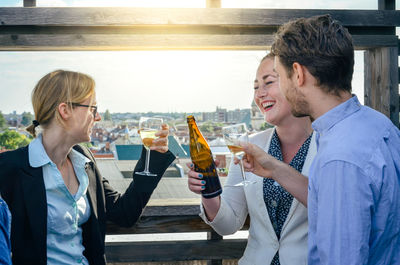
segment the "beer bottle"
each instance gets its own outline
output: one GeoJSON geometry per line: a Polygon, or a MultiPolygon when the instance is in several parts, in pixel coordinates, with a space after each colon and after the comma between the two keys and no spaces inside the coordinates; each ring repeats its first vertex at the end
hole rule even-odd
{"type": "Polygon", "coordinates": [[[202,189],[202,196],[205,198],[212,198],[218,196],[222,191],[221,185],[219,179],[216,168],[209,145],[208,144],[196,124],[195,119],[191,114],[187,118],[188,128],[189,126],[190,144],[190,153],[192,161],[194,165],[194,171],[201,173],[203,176],[203,180],[206,182],[204,191],[202,189]]]}

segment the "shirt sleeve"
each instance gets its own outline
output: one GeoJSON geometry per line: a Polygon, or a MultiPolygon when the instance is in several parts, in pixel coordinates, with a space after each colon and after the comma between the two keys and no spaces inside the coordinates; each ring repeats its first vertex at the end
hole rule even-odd
{"type": "Polygon", "coordinates": [[[8,265],[9,264],[11,265],[11,249],[9,233],[10,233],[10,214],[7,206],[5,202],[1,199],[0,200],[0,264],[4,264],[8,265]]]}
{"type": "Polygon", "coordinates": [[[209,221],[206,216],[202,204],[200,207],[201,212],[200,217],[215,230],[218,234],[223,235],[229,235],[234,233],[241,229],[246,220],[248,213],[247,203],[245,194],[244,190],[242,186],[236,187],[230,186],[242,181],[243,179],[241,173],[240,166],[235,164],[231,161],[229,169],[228,177],[221,196],[221,204],[217,214],[212,222],[209,221]]]}
{"type": "Polygon", "coordinates": [[[330,161],[321,168],[320,174],[316,175],[317,193],[317,203],[316,232],[315,238],[320,264],[332,265],[341,264],[353,265],[367,264],[369,253],[369,240],[371,228],[371,216],[374,209],[373,186],[372,182],[362,169],[355,165],[344,161],[330,161]]]}

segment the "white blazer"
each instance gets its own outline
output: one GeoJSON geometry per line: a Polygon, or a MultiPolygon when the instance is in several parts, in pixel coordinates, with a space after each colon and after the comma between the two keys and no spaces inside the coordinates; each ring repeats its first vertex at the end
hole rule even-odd
{"type": "MultiPolygon", "coordinates": [[[[227,235],[232,234],[239,230],[243,225],[248,214],[250,215],[250,224],[248,242],[243,256],[239,261],[239,265],[269,265],[278,250],[281,265],[307,265],[307,240],[308,228],[307,209],[294,198],[289,212],[285,222],[282,228],[280,241],[278,239],[271,223],[267,209],[264,201],[263,188],[263,178],[246,171],[246,176],[248,180],[256,181],[256,184],[250,184],[244,187],[225,187],[221,195],[221,206],[213,222],[209,222],[206,217],[202,205],[200,206],[201,210],[200,217],[216,231],[219,235],[227,235]]],[[[250,142],[259,146],[267,152],[275,129],[273,128],[250,136],[250,142]]],[[[313,134],[305,162],[302,171],[303,175],[308,176],[311,163],[316,153],[317,148],[315,138],[315,134],[313,134]]],[[[240,166],[231,163],[227,179],[226,184],[234,184],[242,181],[240,170],[240,166]]]]}

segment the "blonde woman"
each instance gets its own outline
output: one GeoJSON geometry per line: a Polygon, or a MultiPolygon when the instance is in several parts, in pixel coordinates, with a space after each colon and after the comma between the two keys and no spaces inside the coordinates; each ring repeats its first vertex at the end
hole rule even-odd
{"type": "Polygon", "coordinates": [[[135,172],[144,170],[144,156],[139,160],[134,172],[134,180],[122,195],[112,188],[107,180],[101,176],[91,152],[79,143],[89,141],[93,124],[101,119],[96,106],[95,81],[90,77],[82,73],[60,70],[45,75],[38,83],[32,92],[32,101],[35,117],[32,125],[26,129],[36,138],[27,146],[13,151],[0,154],[0,187],[1,195],[8,204],[12,215],[11,243],[13,264],[106,264],[104,248],[105,242],[106,221],[110,220],[121,226],[132,226],[137,220],[166,169],[174,159],[174,155],[168,151],[168,128],[165,124],[158,133],[159,138],[153,141],[150,169],[159,177],[137,176],[135,172]],[[36,136],[36,129],[40,125],[43,132],[36,136]]]}
{"type": "MultiPolygon", "coordinates": [[[[210,199],[202,198],[201,211],[201,218],[221,235],[233,234],[242,227],[248,215],[250,216],[250,223],[248,243],[239,265],[252,265],[256,264],[277,265],[307,265],[307,207],[307,193],[300,190],[295,191],[282,183],[278,183],[272,179],[262,178],[250,172],[246,172],[246,179],[256,182],[243,187],[231,187],[242,180],[239,166],[231,163],[227,180],[227,185],[220,196],[210,199]]],[[[315,138],[312,133],[311,122],[309,118],[297,118],[292,115],[290,106],[279,88],[278,76],[273,69],[274,57],[270,54],[263,58],[257,70],[254,86],[254,100],[268,123],[275,125],[275,127],[250,136],[250,142],[258,146],[273,156],[281,160],[302,173],[308,175],[310,165],[316,153],[315,138]]],[[[196,193],[200,193],[204,185],[201,174],[190,170],[188,174],[188,181],[189,189],[196,193]]],[[[306,184],[308,179],[303,176],[299,181],[306,184]]]]}

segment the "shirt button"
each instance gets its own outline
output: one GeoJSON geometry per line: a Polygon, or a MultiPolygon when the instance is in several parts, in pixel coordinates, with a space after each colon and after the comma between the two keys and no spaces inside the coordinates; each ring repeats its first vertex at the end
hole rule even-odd
{"type": "Polygon", "coordinates": [[[71,247],[74,247],[76,245],[73,243],[71,243],[71,247]]]}
{"type": "Polygon", "coordinates": [[[277,207],[277,202],[275,200],[271,200],[271,206],[273,207],[277,207]]]}

